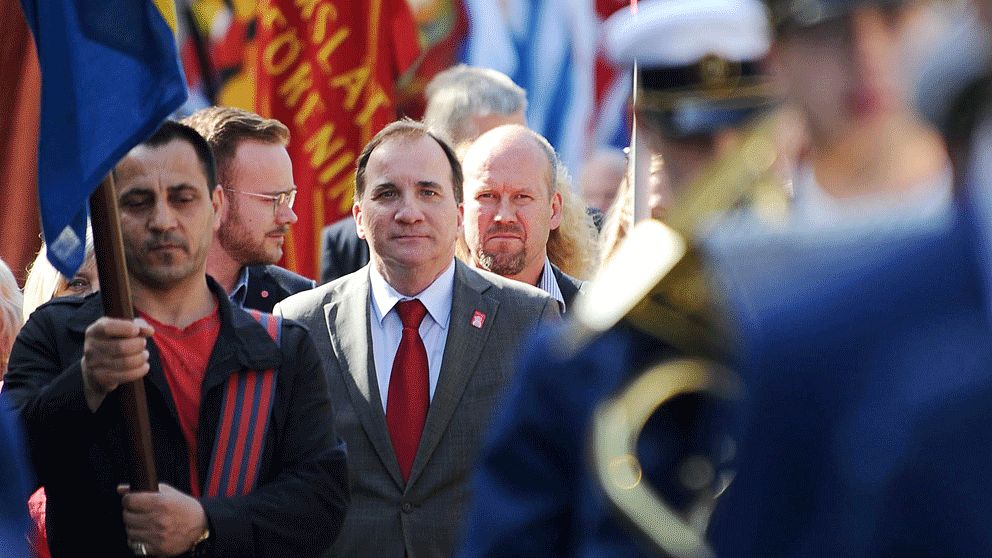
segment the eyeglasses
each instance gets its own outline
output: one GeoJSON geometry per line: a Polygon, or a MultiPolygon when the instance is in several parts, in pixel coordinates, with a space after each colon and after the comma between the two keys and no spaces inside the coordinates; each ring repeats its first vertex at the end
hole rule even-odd
{"type": "Polygon", "coordinates": [[[231,188],[223,187],[222,189],[228,192],[265,199],[273,202],[273,214],[275,215],[278,211],[280,206],[292,209],[294,205],[297,192],[296,188],[273,195],[248,192],[237,190],[231,188]]]}

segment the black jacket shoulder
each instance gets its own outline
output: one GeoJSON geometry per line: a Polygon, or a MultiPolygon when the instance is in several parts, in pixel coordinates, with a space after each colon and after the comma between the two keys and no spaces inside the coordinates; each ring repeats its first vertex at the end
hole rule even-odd
{"type": "Polygon", "coordinates": [[[367,242],[357,236],[357,226],[354,218],[349,216],[323,228],[321,235],[321,246],[320,279],[321,283],[327,283],[361,269],[371,260],[367,242]]]}
{"type": "Polygon", "coordinates": [[[245,307],[271,313],[274,305],[289,296],[312,288],[316,285],[315,281],[276,265],[259,265],[249,267],[247,290],[245,301],[245,307]]]}
{"type": "Polygon", "coordinates": [[[570,308],[574,300],[586,282],[580,280],[565,273],[556,266],[552,264],[552,270],[554,274],[560,290],[564,299],[566,308],[570,308]]]}

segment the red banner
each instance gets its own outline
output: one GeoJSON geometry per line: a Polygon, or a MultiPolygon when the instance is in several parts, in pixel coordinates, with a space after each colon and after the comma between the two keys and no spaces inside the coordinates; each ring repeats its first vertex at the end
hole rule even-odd
{"type": "Polygon", "coordinates": [[[15,0],[0,0],[0,20],[4,24],[5,38],[0,43],[0,72],[3,77],[0,87],[0,192],[4,205],[0,221],[0,256],[9,266],[21,285],[26,277],[26,267],[33,259],[40,245],[40,228],[37,199],[37,160],[40,100],[40,72],[34,42],[19,3],[15,0]]]}
{"type": "Polygon", "coordinates": [[[396,79],[414,63],[419,53],[416,28],[406,0],[260,0],[257,20],[256,111],[284,122],[291,130],[290,150],[298,192],[295,210],[300,219],[287,238],[283,265],[309,277],[318,277],[320,229],[351,212],[355,163],[362,148],[380,129],[396,118],[396,79]]]}

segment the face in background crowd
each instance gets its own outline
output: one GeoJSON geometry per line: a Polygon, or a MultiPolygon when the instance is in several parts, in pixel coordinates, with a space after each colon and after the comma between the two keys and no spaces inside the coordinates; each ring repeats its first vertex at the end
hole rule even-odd
{"type": "Polygon", "coordinates": [[[72,278],[65,281],[54,293],[53,298],[65,296],[73,296],[84,297],[99,290],[99,279],[95,259],[94,257],[88,257],[83,264],[72,278]]]}
{"type": "Polygon", "coordinates": [[[785,29],[781,32],[769,58],[773,71],[778,77],[788,99],[803,112],[813,141],[825,145],[841,142],[848,135],[892,126],[908,118],[911,112],[910,91],[904,58],[915,18],[920,15],[921,3],[909,2],[899,6],[867,5],[854,9],[846,15],[798,30],[785,29]]]}
{"type": "Polygon", "coordinates": [[[115,172],[126,258],[131,279],[152,290],[168,290],[187,280],[205,274],[205,262],[215,226],[215,214],[219,201],[216,190],[211,194],[203,167],[192,145],[180,138],[156,147],[141,145],[132,150],[118,165],[115,172]]]}
{"type": "Polygon", "coordinates": [[[453,259],[456,240],[462,229],[462,209],[454,190],[451,164],[437,141],[426,135],[388,137],[372,151],[365,170],[363,190],[353,209],[359,236],[368,241],[372,260],[377,269],[394,288],[409,296],[420,291],[403,292],[402,285],[414,285],[421,290],[427,286],[448,267],[453,259]]]}
{"type": "Polygon", "coordinates": [[[584,200],[588,206],[604,212],[609,209],[614,200],[627,171],[627,161],[622,151],[618,149],[598,149],[582,167],[579,183],[581,192],[584,200]]]}
{"type": "Polygon", "coordinates": [[[233,160],[228,163],[225,184],[221,184],[223,201],[217,238],[223,249],[235,260],[245,265],[274,264],[282,258],[285,236],[298,218],[292,208],[285,204],[279,205],[270,200],[252,195],[259,194],[270,196],[291,192],[295,189],[290,158],[286,148],[280,144],[246,140],[238,144],[233,160]]]}
{"type": "Polygon", "coordinates": [[[481,136],[466,152],[463,162],[465,177],[465,238],[472,258],[477,266],[497,274],[530,283],[536,282],[544,265],[550,231],[558,227],[561,220],[562,194],[553,191],[554,172],[546,152],[527,129],[519,126],[509,126],[496,129],[481,136]]]}

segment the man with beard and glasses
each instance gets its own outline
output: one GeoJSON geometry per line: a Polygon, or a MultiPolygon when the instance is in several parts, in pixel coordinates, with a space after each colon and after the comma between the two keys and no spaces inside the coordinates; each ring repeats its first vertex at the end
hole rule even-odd
{"type": "Polygon", "coordinates": [[[315,287],[314,281],[275,265],[282,258],[284,241],[290,226],[298,220],[293,208],[296,192],[292,171],[292,164],[286,148],[289,140],[289,130],[281,122],[239,109],[227,107],[210,107],[193,114],[182,122],[198,131],[209,143],[216,159],[220,198],[219,225],[207,259],[207,271],[228,293],[235,303],[243,307],[270,312],[276,303],[288,296],[315,287]]]}
{"type": "Polygon", "coordinates": [[[465,238],[472,265],[499,275],[539,287],[557,301],[563,313],[582,287],[582,282],[564,273],[550,262],[548,255],[548,240],[559,227],[562,217],[562,195],[557,178],[559,164],[554,150],[543,137],[522,125],[504,125],[484,133],[468,149],[463,157],[465,200],[464,206],[465,238]]]}
{"type": "Polygon", "coordinates": [[[199,556],[315,556],[331,544],[341,527],[348,502],[345,449],[335,432],[331,398],[316,348],[307,331],[297,323],[238,308],[205,270],[220,200],[210,147],[193,129],[168,121],[146,141],[129,152],[114,170],[125,256],[137,320],[103,317],[102,295],[59,298],[38,308],[22,329],[12,351],[3,396],[18,411],[24,424],[37,475],[47,494],[46,525],[51,556],[173,556],[189,553],[199,556]],[[125,484],[133,457],[123,421],[123,402],[118,385],[142,380],[146,394],[154,462],[160,482],[158,492],[131,492],[125,484]]]}

